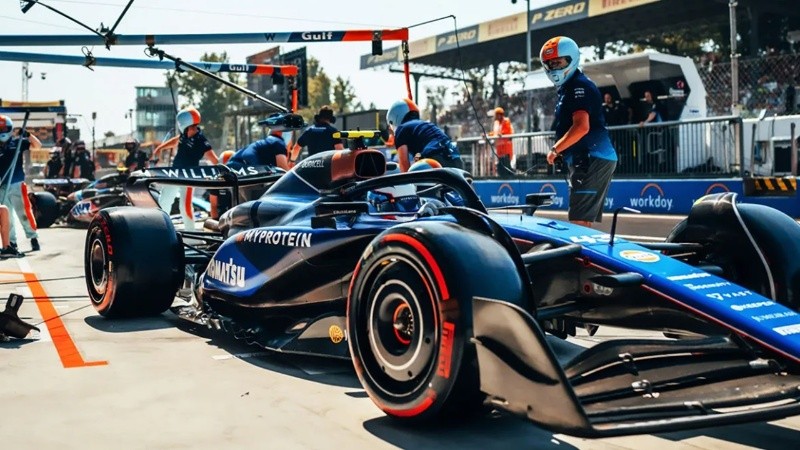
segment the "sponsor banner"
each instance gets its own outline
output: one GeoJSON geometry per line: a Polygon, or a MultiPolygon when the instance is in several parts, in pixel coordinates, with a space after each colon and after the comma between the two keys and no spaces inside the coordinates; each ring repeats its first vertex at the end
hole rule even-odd
{"type": "Polygon", "coordinates": [[[526,16],[525,12],[482,23],[479,26],[478,41],[483,42],[523,33],[526,33],[527,30],[525,26],[526,16]]]}
{"type": "MultiPolygon", "coordinates": [[[[643,213],[687,215],[695,201],[708,194],[727,192],[738,192],[740,202],[761,204],[780,210],[793,217],[800,217],[800,204],[795,197],[743,197],[743,183],[741,179],[698,179],[696,180],[613,180],[604,204],[604,211],[610,212],[624,206],[636,209],[643,213]]],[[[507,206],[524,203],[526,195],[532,193],[551,192],[555,193],[553,205],[541,208],[545,210],[568,210],[568,188],[565,180],[503,181],[475,180],[474,186],[481,199],[488,207],[507,206]]]]}
{"type": "Polygon", "coordinates": [[[588,16],[592,17],[640,6],[661,1],[659,0],[589,0],[588,16]]]}
{"type": "Polygon", "coordinates": [[[360,69],[365,69],[387,64],[400,61],[402,57],[402,53],[399,46],[383,50],[383,55],[376,55],[368,54],[360,56],[360,69]]]}
{"type": "Polygon", "coordinates": [[[478,42],[478,37],[479,25],[473,25],[473,26],[462,28],[455,32],[440,34],[436,36],[436,52],[443,51],[457,48],[457,46],[464,46],[473,44],[478,42]]]}
{"type": "MultiPolygon", "coordinates": [[[[423,39],[414,41],[409,43],[409,58],[413,58],[425,56],[436,52],[436,47],[437,37],[430,37],[423,39]]],[[[402,55],[401,55],[399,59],[402,59],[402,55]]]]}
{"type": "Polygon", "coordinates": [[[561,24],[578,20],[588,17],[588,6],[589,0],[574,0],[560,3],[531,11],[531,22],[530,26],[531,30],[535,30],[555,26],[561,24]]]}
{"type": "MultiPolygon", "coordinates": [[[[173,167],[159,167],[146,169],[142,172],[145,176],[162,178],[183,179],[216,179],[220,174],[219,169],[215,166],[198,166],[185,168],[173,167]]],[[[228,167],[229,170],[236,173],[239,177],[243,177],[261,175],[267,175],[276,173],[271,166],[243,166],[239,167],[228,167]]]]}

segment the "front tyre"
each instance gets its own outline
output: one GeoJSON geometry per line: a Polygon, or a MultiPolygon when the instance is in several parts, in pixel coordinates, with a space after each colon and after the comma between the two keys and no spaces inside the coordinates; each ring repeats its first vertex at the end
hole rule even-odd
{"type": "Polygon", "coordinates": [[[365,252],[354,273],[348,298],[347,325],[350,350],[359,379],[373,402],[389,416],[418,421],[463,414],[475,409],[482,399],[479,389],[475,348],[472,342],[472,298],[487,297],[522,304],[522,283],[512,260],[504,249],[493,239],[455,224],[443,222],[418,222],[394,227],[375,238],[365,252]]]}
{"type": "Polygon", "coordinates": [[[85,244],[85,276],[90,299],[98,314],[108,318],[125,318],[157,315],[167,310],[171,305],[182,279],[183,265],[183,253],[181,244],[168,216],[162,210],[128,207],[102,209],[90,223],[85,244]]]}
{"type": "Polygon", "coordinates": [[[36,223],[37,228],[48,228],[54,224],[60,215],[58,201],[54,195],[49,192],[44,191],[40,192],[29,192],[28,196],[30,201],[36,223]]]}

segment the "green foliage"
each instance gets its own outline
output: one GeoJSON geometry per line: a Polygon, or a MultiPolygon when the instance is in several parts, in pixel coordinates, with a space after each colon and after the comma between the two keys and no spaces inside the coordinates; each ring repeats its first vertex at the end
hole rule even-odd
{"type": "Polygon", "coordinates": [[[319,65],[319,60],[313,57],[309,57],[307,62],[308,66],[308,97],[309,109],[316,111],[323,105],[327,105],[331,103],[331,80],[325,72],[319,65]]]}
{"type": "Polygon", "coordinates": [[[341,76],[337,76],[333,89],[334,110],[345,113],[359,110],[363,110],[363,106],[360,102],[356,102],[357,97],[349,79],[345,80],[341,76]]]}
{"type": "MultiPolygon", "coordinates": [[[[208,77],[187,69],[184,73],[178,73],[175,78],[175,84],[179,94],[186,101],[180,103],[180,107],[194,106],[200,111],[202,118],[202,125],[205,134],[211,141],[215,148],[221,148],[221,140],[225,113],[239,108],[243,105],[244,95],[234,89],[208,77]]],[[[228,56],[225,51],[220,54],[214,53],[204,53],[199,61],[208,62],[228,62],[228,56]]],[[[240,85],[241,79],[240,74],[236,73],[218,74],[223,78],[240,85]]]]}

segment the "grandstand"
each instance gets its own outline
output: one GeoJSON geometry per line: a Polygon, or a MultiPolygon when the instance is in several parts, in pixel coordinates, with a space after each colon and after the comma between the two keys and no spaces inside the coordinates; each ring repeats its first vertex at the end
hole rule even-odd
{"type": "MultiPolygon", "coordinates": [[[[567,35],[584,45],[594,47],[599,57],[604,58],[607,44],[622,41],[645,45],[654,36],[664,33],[698,32],[727,29],[729,21],[729,5],[727,0],[568,0],[531,11],[531,44],[533,56],[546,40],[555,35],[567,35]]],[[[448,32],[409,42],[409,57],[412,69],[422,77],[460,77],[463,70],[492,67],[494,74],[505,63],[525,63],[526,53],[525,47],[527,15],[524,9],[520,13],[460,28],[457,32],[448,32]]],[[[761,18],[770,14],[800,18],[800,11],[795,0],[738,0],[737,5],[737,19],[749,33],[747,41],[749,45],[742,53],[753,55],[739,60],[739,88],[744,117],[755,116],[765,107],[770,115],[792,113],[797,105],[786,105],[786,90],[800,73],[800,57],[797,53],[781,54],[774,50],[761,51],[772,43],[760,42],[757,26],[761,18]]],[[[518,131],[525,131],[525,94],[504,92],[502,76],[493,78],[490,98],[476,98],[477,118],[465,105],[466,95],[461,94],[453,107],[432,119],[445,124],[460,124],[464,136],[479,134],[477,119],[484,120],[486,111],[497,105],[504,106],[518,131]]],[[[709,96],[708,115],[715,116],[730,114],[731,100],[731,64],[722,54],[710,52],[696,60],[700,74],[709,96]]],[[[385,49],[383,56],[362,55],[361,68],[399,70],[403,55],[398,47],[385,49]]],[[[534,92],[533,129],[547,129],[548,118],[543,115],[552,110],[553,89],[534,92]]]]}

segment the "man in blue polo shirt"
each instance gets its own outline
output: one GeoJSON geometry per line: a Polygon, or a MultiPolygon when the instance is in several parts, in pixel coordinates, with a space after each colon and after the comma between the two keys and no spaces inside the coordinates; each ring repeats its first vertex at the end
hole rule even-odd
{"type": "MultiPolygon", "coordinates": [[[[177,152],[171,164],[172,167],[190,167],[199,166],[201,159],[206,158],[213,164],[218,164],[218,159],[212,146],[199,127],[201,120],[201,115],[195,108],[191,107],[180,111],[176,116],[179,132],[179,136],[174,137],[159,145],[154,151],[152,157],[157,161],[162,150],[177,148],[177,152]]],[[[191,231],[195,229],[194,215],[192,206],[193,188],[168,185],[162,187],[159,199],[159,206],[169,214],[176,198],[180,199],[179,206],[185,229],[191,231]]]]}
{"type": "Polygon", "coordinates": [[[289,170],[286,144],[283,138],[280,130],[270,129],[270,135],[265,138],[252,143],[234,153],[230,158],[227,164],[231,166],[245,166],[249,165],[256,166],[270,165],[279,167],[285,170],[289,170]]]}
{"type": "Polygon", "coordinates": [[[548,40],[541,49],[540,57],[548,77],[558,88],[558,99],[553,127],[557,141],[547,156],[548,163],[553,164],[557,156],[562,156],[569,169],[570,177],[570,193],[568,217],[571,222],[591,228],[593,222],[601,222],[603,206],[617,161],[617,154],[610,140],[604,118],[601,95],[595,84],[579,70],[580,54],[578,45],[571,38],[560,36],[548,40]]]}
{"type": "Polygon", "coordinates": [[[397,150],[397,157],[401,172],[407,172],[417,154],[421,160],[427,158],[436,160],[444,167],[463,169],[464,165],[456,146],[445,132],[433,123],[421,120],[418,106],[411,99],[403,99],[394,103],[387,112],[387,124],[394,135],[394,144],[397,150]]]}
{"type": "Polygon", "coordinates": [[[324,105],[314,117],[314,126],[307,128],[298,139],[296,144],[292,148],[289,161],[290,165],[294,165],[302,148],[308,147],[308,156],[325,151],[334,150],[340,150],[344,149],[342,140],[338,138],[334,138],[333,134],[340,131],[332,125],[336,120],[332,110],[328,105],[324,105]]]}
{"type": "Polygon", "coordinates": [[[2,176],[2,183],[0,187],[0,199],[4,199],[4,203],[14,215],[10,216],[10,246],[16,249],[16,221],[13,216],[19,220],[23,227],[26,237],[30,239],[32,252],[40,250],[34,215],[28,198],[27,187],[24,182],[25,178],[23,166],[23,152],[30,150],[37,150],[41,149],[41,143],[37,137],[21,130],[14,130],[10,116],[0,115],[0,176],[2,176]],[[13,163],[16,155],[16,164],[13,163]],[[19,154],[16,153],[19,147],[19,154]]]}

